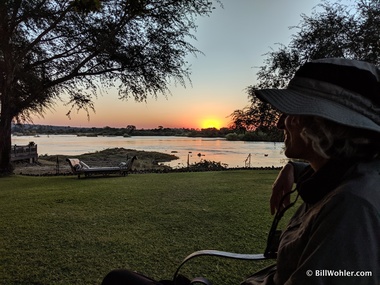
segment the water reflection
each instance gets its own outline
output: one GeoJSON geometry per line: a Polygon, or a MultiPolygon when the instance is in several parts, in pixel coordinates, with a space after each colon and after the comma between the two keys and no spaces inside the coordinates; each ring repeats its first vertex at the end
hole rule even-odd
{"type": "Polygon", "coordinates": [[[255,142],[227,141],[221,138],[200,138],[178,137],[169,137],[151,136],[153,137],[136,136],[128,138],[120,137],[78,137],[74,135],[40,135],[39,137],[27,136],[12,136],[12,144],[22,145],[34,141],[38,146],[38,152],[40,155],[47,154],[52,155],[59,154],[71,156],[103,150],[109,148],[122,147],[128,149],[132,149],[150,151],[156,151],[176,155],[180,158],[167,164],[173,167],[182,167],[187,166],[187,162],[192,163],[198,162],[202,159],[225,163],[230,167],[245,167],[249,161],[250,167],[275,167],[282,166],[286,159],[283,153],[283,143],[265,142],[255,142]]]}

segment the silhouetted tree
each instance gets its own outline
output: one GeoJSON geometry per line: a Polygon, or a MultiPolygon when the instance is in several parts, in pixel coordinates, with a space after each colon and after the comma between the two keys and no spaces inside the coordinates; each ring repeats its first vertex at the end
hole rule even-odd
{"type": "Polygon", "coordinates": [[[251,101],[250,107],[246,107],[241,110],[236,110],[229,116],[232,118],[232,122],[229,127],[241,133],[245,133],[247,131],[254,131],[258,129],[262,129],[263,131],[268,130],[274,127],[273,122],[277,122],[278,113],[272,109],[268,104],[264,103],[251,93],[252,89],[249,88],[247,91],[250,97],[251,101]]]}
{"type": "Polygon", "coordinates": [[[350,5],[325,1],[314,9],[311,16],[301,15],[302,19],[298,26],[294,27],[298,30],[288,46],[280,45],[278,49],[267,53],[264,63],[257,72],[258,83],[248,87],[247,91],[251,104],[248,108],[236,111],[231,115],[233,123],[237,126],[241,125],[248,129],[253,129],[264,126],[275,125],[277,112],[268,105],[261,102],[255,97],[255,90],[266,88],[285,88],[299,66],[308,61],[314,59],[330,57],[341,57],[368,61],[376,64],[380,64],[380,0],[360,0],[352,1],[350,5]]]}
{"type": "Polygon", "coordinates": [[[128,125],[126,129],[126,134],[131,135],[132,135],[132,133],[136,130],[136,126],[132,125],[128,125]]]}
{"type": "Polygon", "coordinates": [[[68,109],[68,117],[73,109],[83,109],[88,113],[95,108],[92,99],[101,85],[105,88],[117,86],[119,91],[119,98],[124,99],[133,98],[137,101],[145,101],[149,95],[167,94],[171,78],[182,85],[189,77],[190,71],[186,62],[186,55],[200,52],[189,42],[196,28],[195,17],[208,15],[212,12],[213,4],[210,0],[33,0],[2,0],[0,4],[0,121],[0,173],[12,171],[10,160],[12,120],[21,121],[30,120],[32,114],[43,116],[45,109],[53,107],[56,100],[67,99],[68,109]]]}

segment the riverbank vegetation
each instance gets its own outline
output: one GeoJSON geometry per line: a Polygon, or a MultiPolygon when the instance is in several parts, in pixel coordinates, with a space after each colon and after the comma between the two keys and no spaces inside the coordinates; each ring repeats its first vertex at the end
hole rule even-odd
{"type": "MultiPolygon", "coordinates": [[[[102,279],[111,269],[123,267],[144,273],[155,278],[171,278],[176,268],[183,258],[194,251],[202,249],[215,249],[245,253],[261,253],[264,249],[272,218],[269,213],[268,203],[272,185],[277,170],[240,170],[225,172],[209,172],[130,175],[126,177],[95,178],[78,180],[75,176],[33,177],[16,175],[0,179],[0,198],[0,245],[0,273],[2,284],[100,284],[102,279]]],[[[237,284],[245,277],[271,262],[250,262],[201,257],[187,264],[180,272],[189,276],[201,274],[210,278],[217,284],[237,284]]]]}
{"type": "Polygon", "coordinates": [[[122,136],[126,137],[135,136],[173,136],[196,137],[220,137],[229,140],[258,141],[283,141],[283,136],[282,132],[274,127],[266,128],[261,127],[256,129],[248,130],[244,128],[232,126],[218,129],[214,128],[199,129],[179,128],[166,128],[162,126],[152,129],[138,129],[134,126],[130,125],[124,128],[102,127],[93,127],[89,128],[64,126],[39,125],[25,124],[18,124],[12,126],[12,131],[13,135],[20,135],[37,136],[42,134],[45,135],[60,135],[64,134],[82,136],[88,136],[92,137],[101,136],[122,136]]]}
{"type": "MultiPolygon", "coordinates": [[[[75,156],[75,158],[79,159],[92,167],[109,167],[118,166],[120,163],[125,162],[131,157],[135,156],[138,158],[134,162],[131,171],[135,173],[150,172],[168,172],[172,168],[164,164],[173,160],[178,159],[177,155],[163,153],[152,151],[145,151],[121,148],[109,148],[104,150],[88,153],[86,153],[75,156]]],[[[14,165],[14,173],[17,174],[41,176],[64,175],[71,175],[72,171],[66,160],[69,156],[65,155],[49,155],[39,155],[37,163],[31,163],[23,161],[15,162],[14,165]]]]}

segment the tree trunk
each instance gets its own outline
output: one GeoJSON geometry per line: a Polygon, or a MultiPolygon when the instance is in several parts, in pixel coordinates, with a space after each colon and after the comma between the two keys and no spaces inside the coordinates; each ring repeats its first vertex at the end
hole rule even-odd
{"type": "Polygon", "coordinates": [[[7,104],[1,104],[0,127],[0,176],[10,174],[13,172],[13,167],[10,160],[11,156],[11,128],[12,116],[10,110],[6,110],[5,106],[3,106],[7,104]]]}

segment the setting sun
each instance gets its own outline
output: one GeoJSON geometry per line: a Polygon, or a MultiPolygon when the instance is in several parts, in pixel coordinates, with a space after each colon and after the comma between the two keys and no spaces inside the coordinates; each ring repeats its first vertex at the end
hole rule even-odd
{"type": "Polygon", "coordinates": [[[222,124],[220,120],[213,118],[209,118],[201,121],[201,127],[202,129],[213,128],[220,129],[222,124]]]}

